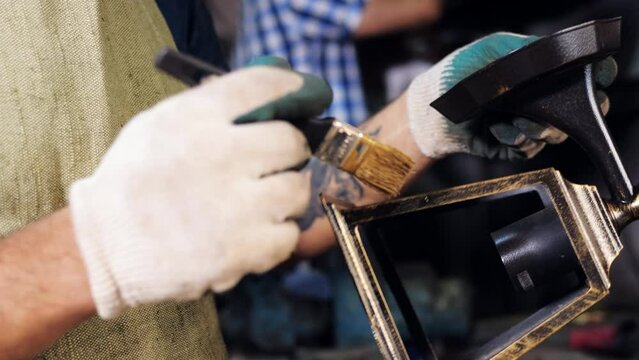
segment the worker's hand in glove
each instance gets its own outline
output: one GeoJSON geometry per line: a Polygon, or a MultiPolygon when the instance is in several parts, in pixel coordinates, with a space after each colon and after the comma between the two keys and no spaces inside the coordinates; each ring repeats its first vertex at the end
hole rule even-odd
{"type": "Polygon", "coordinates": [[[300,172],[288,170],[306,161],[310,155],[304,135],[288,122],[274,121],[237,125],[234,121],[258,109],[263,116],[252,118],[264,120],[266,111],[270,119],[280,119],[284,116],[307,117],[319,115],[331,101],[330,88],[321,80],[281,69],[261,66],[243,70],[218,78],[166,100],[137,116],[127,124],[106,154],[94,174],[73,184],[69,195],[76,239],[87,269],[92,293],[99,315],[110,319],[126,308],[140,304],[165,300],[186,300],[198,298],[207,290],[222,291],[234,286],[244,274],[264,272],[289,257],[297,243],[299,230],[292,218],[302,213],[308,205],[311,185],[300,172]]]}
{"type": "MultiPolygon", "coordinates": [[[[522,118],[515,118],[508,122],[495,122],[486,129],[483,121],[471,120],[456,125],[448,120],[429,104],[449,90],[463,79],[496,60],[536,40],[535,36],[526,36],[509,33],[496,33],[483,38],[453,52],[428,71],[414,79],[407,92],[408,116],[411,131],[421,151],[430,158],[440,158],[449,154],[462,152],[490,158],[511,159],[531,158],[544,148],[546,143],[555,144],[566,140],[566,134],[551,126],[522,118]]],[[[616,76],[617,66],[611,57],[595,65],[595,78],[598,85],[604,87],[610,85],[616,76]]],[[[604,114],[608,112],[609,104],[606,95],[599,90],[597,96],[604,114]]]]}

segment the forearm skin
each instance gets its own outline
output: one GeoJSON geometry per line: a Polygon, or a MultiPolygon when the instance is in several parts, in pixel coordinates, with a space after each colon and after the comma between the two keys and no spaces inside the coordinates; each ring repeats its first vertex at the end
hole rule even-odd
{"type": "Polygon", "coordinates": [[[442,11],[442,0],[372,0],[366,6],[363,12],[361,20],[353,35],[357,38],[362,38],[372,36],[381,35],[421,25],[429,25],[435,23],[441,15],[442,11]]]}
{"type": "Polygon", "coordinates": [[[95,310],[84,266],[74,240],[73,229],[68,209],[65,208],[28,226],[22,230],[0,241],[0,360],[31,359],[69,331],[94,314],[95,310]]]}

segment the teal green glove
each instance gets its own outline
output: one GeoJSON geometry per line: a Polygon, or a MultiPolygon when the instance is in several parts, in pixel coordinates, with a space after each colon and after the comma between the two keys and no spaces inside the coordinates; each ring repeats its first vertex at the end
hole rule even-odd
{"type": "MultiPolygon", "coordinates": [[[[278,68],[293,72],[300,76],[303,80],[303,85],[299,90],[288,94],[264,105],[238,118],[234,122],[238,124],[270,120],[284,120],[294,123],[302,121],[319,116],[326,110],[331,103],[333,96],[331,88],[326,81],[319,77],[294,71],[286,60],[282,58],[273,56],[261,56],[252,61],[248,66],[266,66],[278,68]]],[[[259,86],[262,84],[254,84],[251,86],[259,86]]]]}
{"type": "MultiPolygon", "coordinates": [[[[433,67],[413,81],[407,93],[408,117],[410,127],[417,144],[425,155],[432,158],[440,158],[449,154],[463,152],[489,158],[512,159],[532,158],[548,143],[555,144],[563,141],[567,138],[566,134],[547,124],[536,123],[527,119],[517,118],[507,122],[486,122],[481,119],[472,120],[459,124],[452,123],[431,107],[430,103],[465,78],[494,61],[536,40],[536,36],[526,36],[509,33],[495,33],[474,42],[453,52],[433,67]]],[[[603,87],[610,85],[616,76],[617,66],[611,57],[595,65],[595,81],[603,87]]],[[[606,95],[599,90],[597,96],[603,112],[607,113],[609,105],[606,95]]]]}

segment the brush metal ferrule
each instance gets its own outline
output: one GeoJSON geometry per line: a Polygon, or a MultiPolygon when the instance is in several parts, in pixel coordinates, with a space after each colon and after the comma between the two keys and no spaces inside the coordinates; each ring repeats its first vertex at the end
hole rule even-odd
{"type": "Polygon", "coordinates": [[[330,129],[327,133],[323,141],[318,148],[315,155],[319,159],[333,164],[348,172],[355,172],[368,147],[367,143],[362,141],[366,136],[356,128],[347,124],[334,120],[330,129]],[[357,156],[353,157],[354,153],[357,156]]]}

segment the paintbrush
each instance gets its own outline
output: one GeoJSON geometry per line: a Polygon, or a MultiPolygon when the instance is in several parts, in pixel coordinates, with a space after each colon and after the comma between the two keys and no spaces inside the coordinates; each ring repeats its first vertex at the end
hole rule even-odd
{"type": "MultiPolygon", "coordinates": [[[[315,157],[353,175],[365,184],[392,195],[397,195],[405,183],[413,168],[414,162],[409,156],[394,148],[379,142],[354,127],[334,119],[312,119],[299,123],[294,123],[304,134],[315,157]]],[[[190,86],[197,86],[206,76],[222,76],[227,72],[196,58],[183,54],[169,48],[164,48],[157,56],[155,66],[163,71],[190,86]]]]}

